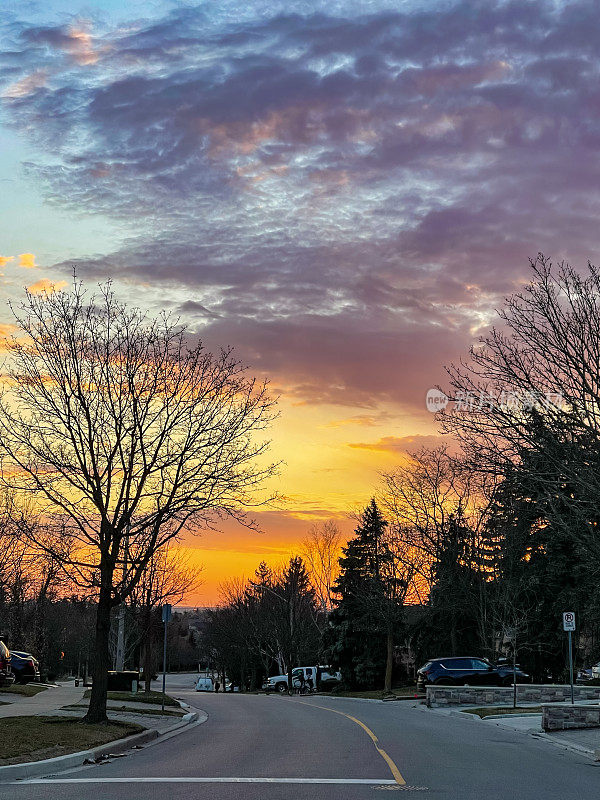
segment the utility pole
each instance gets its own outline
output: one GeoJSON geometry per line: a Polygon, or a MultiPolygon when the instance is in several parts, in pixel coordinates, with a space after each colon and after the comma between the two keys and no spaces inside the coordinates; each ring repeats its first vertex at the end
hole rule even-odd
{"type": "MultiPolygon", "coordinates": [[[[117,644],[115,660],[115,671],[123,671],[125,662],[125,623],[126,607],[123,600],[119,606],[118,615],[118,623],[117,644]]],[[[127,573],[128,549],[128,542],[129,534],[128,531],[125,537],[122,580],[123,585],[125,584],[127,573]]]]}

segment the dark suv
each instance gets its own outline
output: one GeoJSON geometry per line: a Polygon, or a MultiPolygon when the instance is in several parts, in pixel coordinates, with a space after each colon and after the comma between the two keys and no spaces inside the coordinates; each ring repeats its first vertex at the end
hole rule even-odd
{"type": "MultiPolygon", "coordinates": [[[[423,691],[427,685],[492,686],[510,686],[513,682],[513,671],[511,666],[507,664],[495,666],[486,660],[478,657],[448,657],[429,660],[417,673],[417,689],[423,691]]],[[[530,682],[530,677],[517,667],[516,674],[516,679],[518,683],[530,682]]]]}
{"type": "Polygon", "coordinates": [[[14,675],[11,670],[11,658],[10,653],[4,642],[0,640],[0,687],[9,686],[13,684],[15,679],[14,675]]]}
{"type": "Polygon", "coordinates": [[[39,664],[38,660],[29,653],[19,651],[11,650],[11,668],[17,683],[25,684],[29,682],[40,682],[40,677],[39,664]]]}

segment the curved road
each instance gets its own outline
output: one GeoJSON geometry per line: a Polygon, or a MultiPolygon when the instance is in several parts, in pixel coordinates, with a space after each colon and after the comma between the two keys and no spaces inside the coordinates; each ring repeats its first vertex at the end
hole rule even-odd
{"type": "Polygon", "coordinates": [[[0,785],[0,798],[14,800],[187,800],[357,800],[376,797],[380,791],[403,791],[415,796],[453,800],[571,800],[600,795],[600,766],[585,758],[522,734],[454,716],[441,716],[406,702],[382,703],[320,697],[300,698],[231,694],[199,694],[172,686],[171,691],[193,706],[207,712],[208,720],[168,740],[158,742],[105,765],[84,767],[39,781],[0,785]],[[256,779],[244,783],[235,779],[256,779]]]}

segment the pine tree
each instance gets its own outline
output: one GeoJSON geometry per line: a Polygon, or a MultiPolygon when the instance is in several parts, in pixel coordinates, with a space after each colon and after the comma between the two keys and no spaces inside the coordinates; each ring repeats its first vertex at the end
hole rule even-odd
{"type": "Polygon", "coordinates": [[[381,613],[384,591],[382,572],[388,557],[388,552],[383,541],[387,525],[373,499],[362,515],[354,536],[343,550],[343,555],[340,559],[341,572],[334,588],[336,595],[335,608],[330,617],[329,648],[332,663],[340,668],[344,682],[351,688],[371,687],[380,683],[385,668],[386,652],[386,634],[383,628],[381,613]]]}
{"type": "MultiPolygon", "coordinates": [[[[508,471],[505,479],[497,494],[489,526],[500,547],[494,591],[497,607],[504,612],[511,627],[516,627],[519,620],[520,664],[538,680],[545,680],[549,671],[558,680],[565,667],[564,638],[560,623],[563,610],[575,610],[578,618],[577,638],[592,646],[591,660],[596,659],[598,627],[597,579],[595,565],[584,545],[588,525],[592,530],[599,522],[595,508],[590,512],[587,526],[571,510],[578,497],[578,487],[563,474],[556,474],[551,463],[533,451],[524,455],[523,463],[508,471]]],[[[564,460],[568,460],[571,443],[566,443],[564,460]]]]}

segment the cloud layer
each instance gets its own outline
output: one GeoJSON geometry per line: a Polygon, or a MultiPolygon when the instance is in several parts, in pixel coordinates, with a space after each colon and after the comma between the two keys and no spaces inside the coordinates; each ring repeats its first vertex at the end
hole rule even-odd
{"type": "Polygon", "coordinates": [[[463,352],[503,297],[524,277],[527,257],[541,250],[578,261],[595,258],[598,246],[600,103],[597,51],[600,23],[594,2],[469,2],[397,10],[378,3],[296,4],[285,9],[261,3],[177,8],[162,17],[115,27],[70,21],[63,26],[39,26],[6,20],[0,76],[4,118],[28,139],[38,156],[25,165],[30,178],[42,186],[48,200],[82,212],[125,220],[135,232],[119,251],[80,259],[79,272],[153,287],[155,297],[190,318],[209,343],[233,343],[298,401],[372,406],[384,398],[422,409],[424,391],[441,378],[441,365],[463,352]]]}

